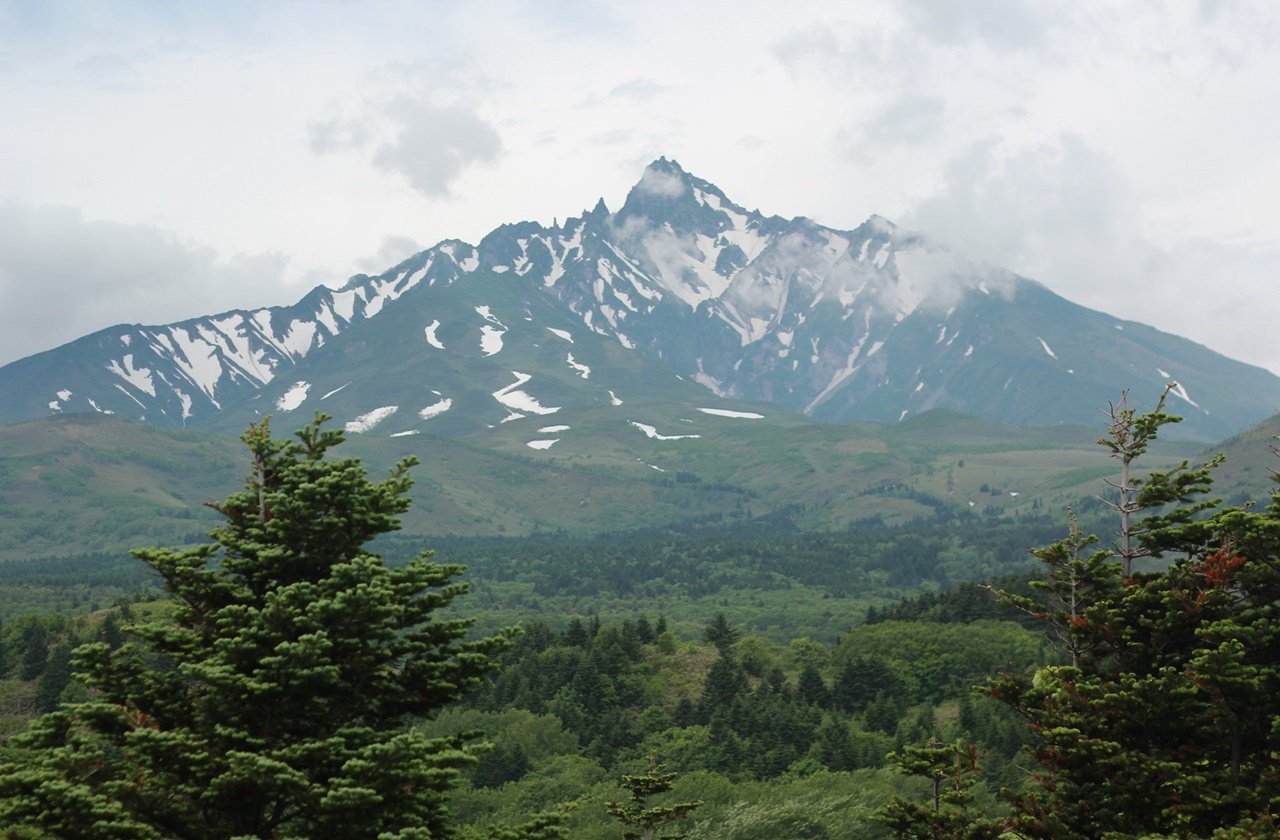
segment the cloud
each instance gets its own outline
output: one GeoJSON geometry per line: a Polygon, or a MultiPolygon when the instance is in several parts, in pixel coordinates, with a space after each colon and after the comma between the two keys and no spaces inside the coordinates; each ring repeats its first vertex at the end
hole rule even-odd
{"type": "Polygon", "coordinates": [[[382,171],[402,175],[417,192],[429,197],[448,196],[450,186],[472,163],[496,161],[502,147],[501,141],[494,127],[461,105],[437,106],[404,98],[387,106],[387,114],[396,126],[396,137],[378,145],[372,159],[374,166],[382,171]]]}
{"type": "Polygon", "coordinates": [[[412,237],[400,235],[388,235],[383,238],[375,254],[355,260],[355,266],[363,272],[376,275],[398,264],[423,249],[412,237]]]}
{"type": "Polygon", "coordinates": [[[651,167],[646,168],[640,180],[636,185],[634,189],[640,192],[667,198],[676,198],[685,192],[685,185],[680,176],[673,173],[665,172],[651,167]]]}
{"type": "Polygon", "coordinates": [[[0,202],[0,334],[0,364],[51,348],[91,332],[119,323],[164,323],[228,309],[282,303],[287,292],[281,280],[289,258],[280,253],[269,252],[222,257],[212,249],[183,240],[171,232],[150,226],[86,220],[77,209],[0,202]]]}
{"type": "Polygon", "coordinates": [[[403,178],[415,191],[432,199],[450,195],[452,186],[472,165],[496,161],[504,147],[495,127],[460,101],[446,101],[457,96],[446,92],[421,96],[401,95],[387,101],[363,103],[355,116],[332,116],[311,121],[307,126],[308,147],[317,155],[351,152],[367,155],[370,163],[380,171],[403,178]]]}
{"type": "Polygon", "coordinates": [[[863,159],[874,159],[878,151],[889,145],[915,146],[931,141],[944,130],[946,106],[942,99],[932,95],[908,94],[891,101],[872,113],[855,127],[842,130],[838,135],[839,140],[846,144],[852,156],[863,159]]]}
{"type": "Polygon", "coordinates": [[[1109,156],[1069,133],[1048,143],[1014,148],[995,138],[974,144],[948,162],[940,189],[917,203],[900,221],[967,256],[999,265],[1040,281],[1070,300],[1124,318],[1140,321],[1192,339],[1234,357],[1280,371],[1280,352],[1256,338],[1273,332],[1272,309],[1256,304],[1272,295],[1274,267],[1280,260],[1280,249],[1266,243],[1214,241],[1205,237],[1157,238],[1150,231],[1137,190],[1109,156]]]}
{"type": "Polygon", "coordinates": [[[946,44],[959,44],[970,41],[978,41],[1000,49],[1027,50],[1041,46],[1046,39],[1048,32],[1057,22],[1059,15],[1057,4],[1040,4],[1022,0],[967,0],[961,3],[950,0],[905,0],[900,7],[907,23],[912,29],[935,43],[946,44]]]}

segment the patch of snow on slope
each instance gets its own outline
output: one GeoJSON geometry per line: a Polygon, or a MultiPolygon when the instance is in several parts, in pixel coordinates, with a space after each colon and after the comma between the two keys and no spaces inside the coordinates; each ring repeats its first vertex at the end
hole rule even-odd
{"type": "Polygon", "coordinates": [[[154,382],[150,369],[145,367],[134,367],[132,354],[127,354],[122,358],[123,366],[114,359],[106,368],[139,390],[144,392],[153,397],[156,396],[154,382]]]}
{"type": "Polygon", "coordinates": [[[452,406],[452,398],[444,398],[420,410],[418,413],[421,418],[425,420],[439,415],[449,410],[452,406]]]}
{"type": "Polygon", "coordinates": [[[95,412],[104,414],[111,415],[115,413],[113,410],[103,409],[97,405],[97,403],[91,398],[87,398],[89,403],[95,412]]]}
{"type": "Polygon", "coordinates": [[[193,339],[185,329],[178,327],[171,327],[168,335],[161,334],[156,337],[168,347],[172,338],[173,349],[172,358],[181,373],[207,396],[216,405],[215,393],[217,383],[223,374],[223,368],[216,354],[216,347],[204,339],[193,339]]]}
{"type": "MultiPolygon", "coordinates": [[[[1180,383],[1172,380],[1170,383],[1171,388],[1170,392],[1194,407],[1201,408],[1200,405],[1191,399],[1185,387],[1180,383]]],[[[1171,380],[1174,378],[1169,373],[1159,368],[1156,369],[1160,377],[1166,380],[1171,380]]]]}
{"type": "Polygon", "coordinates": [[[571,352],[567,356],[567,362],[570,367],[579,373],[579,374],[584,380],[589,378],[591,370],[589,366],[576,362],[571,352]]]}
{"type": "MultiPolygon", "coordinates": [[[[863,334],[852,349],[843,368],[835,373],[824,389],[807,405],[802,409],[802,413],[808,413],[847,379],[856,372],[859,366],[857,362],[866,341],[870,334],[871,308],[867,308],[864,312],[863,334]]],[[[814,354],[811,358],[811,363],[815,364],[819,361],[818,350],[818,339],[810,339],[814,354]]],[[[868,355],[872,354],[882,346],[883,342],[877,342],[868,355]]]]}
{"type": "Polygon", "coordinates": [[[59,400],[64,401],[69,400],[73,394],[71,390],[67,389],[63,389],[56,392],[56,396],[57,396],[59,400]]]}
{"type": "Polygon", "coordinates": [[[570,425],[552,425],[537,429],[537,433],[557,433],[570,430],[570,425]]]}
{"type": "Polygon", "coordinates": [[[344,427],[345,431],[351,433],[364,433],[369,431],[388,417],[395,413],[398,409],[398,405],[390,405],[378,408],[357,417],[353,420],[346,423],[344,427]]]}
{"type": "Polygon", "coordinates": [[[335,292],[331,295],[333,312],[344,321],[350,322],[354,313],[355,300],[356,294],[354,289],[349,291],[335,292]]]}
{"type": "Polygon", "coordinates": [[[182,407],[182,418],[184,421],[192,416],[191,410],[193,402],[191,397],[187,394],[178,389],[174,390],[179,399],[182,407]]]}
{"type": "Polygon", "coordinates": [[[353,383],[349,382],[343,385],[324,394],[320,399],[324,400],[337,393],[353,383]]]}
{"type": "Polygon", "coordinates": [[[629,424],[639,429],[647,436],[652,439],[663,441],[679,440],[684,439],[696,439],[701,437],[701,434],[683,435],[662,435],[657,432],[656,427],[634,421],[629,421],[629,424]]]}
{"type": "Polygon", "coordinates": [[[293,358],[303,357],[309,352],[316,337],[317,326],[315,322],[295,319],[291,323],[289,328],[281,343],[288,354],[293,358]]]}
{"type": "Polygon", "coordinates": [[[1174,383],[1173,385],[1172,392],[1178,397],[1193,406],[1199,408],[1201,408],[1198,403],[1191,399],[1185,387],[1179,383],[1174,383]]]}
{"type": "Polygon", "coordinates": [[[507,329],[506,325],[504,324],[492,314],[490,306],[486,305],[475,306],[474,311],[487,321],[503,329],[507,329]]]}
{"type": "Polygon", "coordinates": [[[615,406],[619,406],[623,404],[623,401],[615,395],[614,391],[608,389],[608,393],[610,397],[611,405],[615,406]]]}
{"type": "Polygon", "coordinates": [[[48,402],[48,407],[50,410],[60,412],[61,408],[59,401],[56,400],[48,402]]]}
{"type": "Polygon", "coordinates": [[[210,330],[202,325],[197,325],[197,330],[205,340],[216,345],[228,359],[234,363],[245,374],[263,384],[272,380],[274,373],[269,362],[264,366],[265,351],[251,349],[249,338],[245,328],[245,318],[239,314],[234,314],[225,318],[213,318],[208,320],[217,331],[210,330]]]}
{"type": "Polygon", "coordinates": [[[572,336],[568,331],[550,327],[545,328],[558,337],[570,343],[574,343],[572,336]]]}
{"type": "Polygon", "coordinates": [[[496,354],[503,349],[503,337],[506,331],[495,328],[491,325],[487,324],[481,327],[482,334],[480,344],[484,356],[488,357],[496,354]]]}
{"type": "Polygon", "coordinates": [[[124,394],[136,403],[145,411],[146,407],[143,403],[126,390],[122,385],[115,383],[114,387],[122,393],[124,394]]]}
{"type": "Polygon", "coordinates": [[[424,328],[426,340],[430,346],[444,350],[446,348],[438,338],[436,332],[440,325],[440,321],[436,318],[431,324],[424,328]]]}
{"type": "Polygon", "coordinates": [[[420,434],[419,430],[414,429],[390,434],[389,437],[394,438],[402,437],[420,434]]]}
{"type": "Polygon", "coordinates": [[[964,354],[965,357],[968,357],[972,355],[974,349],[972,345],[969,345],[966,350],[964,354]]]}
{"type": "Polygon", "coordinates": [[[120,340],[123,345],[127,347],[131,345],[132,336],[128,334],[124,334],[120,336],[120,340]]]}
{"type": "Polygon", "coordinates": [[[1056,360],[1058,358],[1054,352],[1048,344],[1041,338],[1037,335],[1037,339],[1042,346],[1044,350],[1048,355],[1056,360]]]}
{"type": "Polygon", "coordinates": [[[536,440],[527,442],[526,445],[530,448],[537,450],[547,450],[560,440],[556,439],[536,440]]]}
{"type": "Polygon", "coordinates": [[[538,400],[519,388],[530,380],[532,376],[516,371],[510,371],[517,378],[514,383],[492,393],[493,398],[508,409],[542,415],[552,414],[559,411],[561,407],[552,407],[542,406],[538,400]]]}
{"type": "Polygon", "coordinates": [[[698,411],[709,415],[732,418],[745,419],[764,419],[765,416],[757,413],[736,411],[724,409],[706,408],[697,408],[698,411]]]}
{"type": "Polygon", "coordinates": [[[287,390],[276,402],[276,408],[281,411],[291,411],[297,409],[305,400],[311,386],[307,381],[298,381],[287,390]]]}

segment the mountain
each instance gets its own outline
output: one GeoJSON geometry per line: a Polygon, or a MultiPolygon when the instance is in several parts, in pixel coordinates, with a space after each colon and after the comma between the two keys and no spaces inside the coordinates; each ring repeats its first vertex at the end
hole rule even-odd
{"type": "Polygon", "coordinates": [[[263,414],[326,409],[356,433],[466,436],[528,418],[530,443],[560,409],[698,400],[715,411],[758,413],[760,403],[827,421],[900,421],[937,407],[1020,426],[1097,425],[1099,408],[1131,388],[1138,405],[1147,405],[1172,381],[1172,407],[1187,417],[1178,433],[1203,440],[1220,439],[1272,414],[1280,403],[1280,378],[1178,337],[1073,304],[1033,280],[967,260],[876,215],[849,232],[745,210],[714,185],[683,170],[674,160],[651,163],[616,213],[603,205],[552,227],[530,222],[500,226],[474,246],[447,239],[376,277],[358,276],[338,291],[321,286],[292,306],[226,313],[163,326],[120,325],[0,368],[0,424],[69,412],[111,412],[161,425],[229,429],[263,414]]]}

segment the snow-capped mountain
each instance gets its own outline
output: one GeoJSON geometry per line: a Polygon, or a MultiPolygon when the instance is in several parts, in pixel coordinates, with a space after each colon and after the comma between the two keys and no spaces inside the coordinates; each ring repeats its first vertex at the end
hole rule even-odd
{"type": "Polygon", "coordinates": [[[1180,338],[1072,304],[1032,280],[973,262],[875,215],[852,231],[833,230],[803,218],[767,217],[734,204],[720,189],[662,158],[648,167],[617,213],[600,204],[583,215],[549,227],[531,221],[498,227],[476,246],[446,240],[376,277],[357,276],[339,291],[319,287],[294,306],[234,312],[158,327],[120,326],[0,368],[0,423],[70,411],[110,411],[168,425],[225,425],[255,414],[324,407],[356,431],[421,432],[465,434],[550,405],[607,404],[641,383],[648,399],[660,399],[666,388],[687,397],[694,381],[720,398],[770,403],[820,419],[897,421],[932,408],[951,408],[1019,425],[1096,424],[1098,408],[1127,389],[1150,402],[1169,381],[1187,435],[1220,439],[1280,408],[1280,378],[1180,338]]]}

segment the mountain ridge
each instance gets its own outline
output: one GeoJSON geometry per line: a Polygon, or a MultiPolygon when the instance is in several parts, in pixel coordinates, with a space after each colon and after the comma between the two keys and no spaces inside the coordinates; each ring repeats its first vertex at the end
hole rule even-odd
{"type": "MultiPolygon", "coordinates": [[[[441,329],[451,334],[450,352],[470,341],[485,352],[467,355],[470,366],[500,352],[513,318],[537,311],[553,334],[592,334],[666,368],[671,383],[694,381],[721,399],[763,403],[828,421],[897,421],[939,406],[1025,426],[1095,422],[1097,408],[1127,389],[1151,399],[1171,380],[1187,417],[1181,433],[1207,440],[1223,438],[1280,407],[1280,378],[1175,336],[1070,303],[1034,280],[966,259],[875,214],[850,232],[829,228],[804,217],[786,219],[744,209],[718,187],[662,157],[647,167],[616,213],[603,204],[549,227],[532,220],[500,225],[474,245],[447,238],[376,276],[356,275],[340,288],[315,287],[294,305],[228,312],[159,326],[119,325],[0,368],[0,423],[69,411],[112,411],[167,426],[220,426],[264,413],[263,404],[296,407],[312,399],[308,359],[327,346],[351,351],[323,354],[333,365],[359,351],[361,324],[401,322],[397,351],[417,358],[420,369],[385,378],[380,406],[401,404],[395,393],[406,380],[431,376],[442,359],[441,329]],[[395,310],[418,310],[422,323],[387,317],[395,310]],[[484,303],[454,287],[485,286],[484,303]]],[[[477,387],[501,403],[496,372],[477,387]]],[[[496,405],[479,408],[470,427],[489,424],[496,405]]],[[[542,350],[530,337],[520,352],[542,350]]]]}

